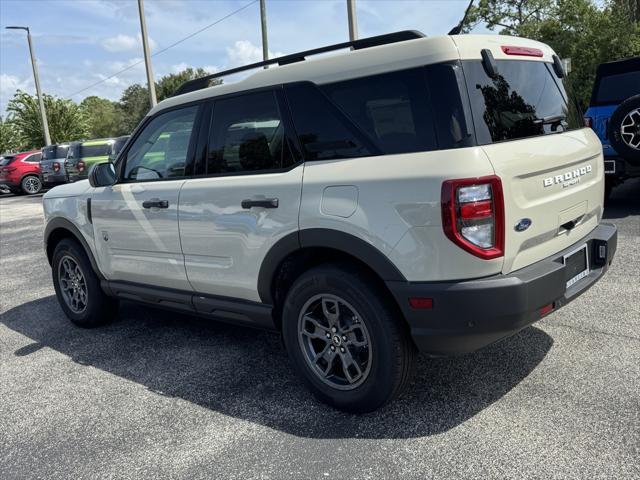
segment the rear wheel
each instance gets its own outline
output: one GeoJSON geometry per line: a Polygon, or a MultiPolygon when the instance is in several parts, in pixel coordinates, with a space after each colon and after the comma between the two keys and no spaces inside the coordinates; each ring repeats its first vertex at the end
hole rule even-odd
{"type": "Polygon", "coordinates": [[[28,175],[23,178],[21,182],[21,188],[22,192],[28,195],[33,195],[39,193],[42,189],[42,183],[39,177],[35,175],[28,175]]]}
{"type": "Polygon", "coordinates": [[[283,336],[290,357],[296,370],[315,395],[323,401],[339,409],[354,412],[366,412],[374,410],[394,399],[409,382],[415,361],[416,351],[402,319],[383,289],[369,280],[365,274],[357,269],[328,265],[314,268],[301,276],[293,285],[287,296],[283,310],[283,336]]]}
{"type": "Polygon", "coordinates": [[[74,323],[82,327],[92,327],[104,324],[111,321],[117,311],[117,300],[107,296],[101,289],[99,279],[93,269],[85,251],[77,241],[70,239],[64,239],[58,243],[54,251],[52,262],[52,273],[54,286],[59,303],[68,318],[74,323]]]}

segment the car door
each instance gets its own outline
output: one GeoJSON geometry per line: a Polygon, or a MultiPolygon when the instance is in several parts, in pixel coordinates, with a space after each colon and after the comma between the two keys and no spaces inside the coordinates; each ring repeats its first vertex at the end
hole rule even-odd
{"type": "Polygon", "coordinates": [[[185,181],[193,154],[193,132],[200,106],[188,106],[164,112],[147,122],[129,148],[119,159],[119,181],[113,186],[96,188],[92,195],[91,207],[96,249],[101,269],[109,279],[183,290],[192,290],[186,275],[178,228],[178,201],[180,190],[185,181]]]}
{"type": "Polygon", "coordinates": [[[213,103],[207,148],[203,155],[203,176],[189,181],[183,186],[180,196],[179,215],[181,239],[188,279],[196,291],[200,293],[258,301],[257,280],[262,261],[269,250],[279,239],[298,230],[298,216],[300,205],[303,169],[298,149],[294,148],[289,120],[281,113],[286,111],[281,96],[281,89],[268,89],[219,99],[213,103]]]}

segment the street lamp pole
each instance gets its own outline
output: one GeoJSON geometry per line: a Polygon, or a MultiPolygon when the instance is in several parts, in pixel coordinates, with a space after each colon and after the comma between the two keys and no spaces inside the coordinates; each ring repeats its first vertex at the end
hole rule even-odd
{"type": "MultiPolygon", "coordinates": [[[[266,5],[265,6],[266,0],[260,0],[260,6],[261,28],[262,38],[263,60],[267,61],[269,56],[268,53],[268,43],[267,28],[266,5]]],[[[266,65],[264,68],[268,68],[266,65]]]]}
{"type": "Polygon", "coordinates": [[[355,0],[347,0],[348,23],[349,29],[349,36],[351,42],[357,40],[358,36],[357,22],[356,11],[355,0]]]}
{"type": "Polygon", "coordinates": [[[43,127],[43,134],[46,146],[50,145],[51,142],[48,124],[43,97],[40,86],[39,75],[35,57],[31,35],[28,27],[14,26],[8,26],[7,29],[14,29],[25,30],[27,34],[28,43],[30,54],[34,77],[34,81],[38,99],[42,125],[43,127]]]}
{"type": "Polygon", "coordinates": [[[157,101],[154,81],[149,48],[144,10],[143,0],[138,0],[139,15],[140,17],[141,33],[146,71],[148,82],[148,87],[150,98],[151,108],[156,107],[157,101]]]}

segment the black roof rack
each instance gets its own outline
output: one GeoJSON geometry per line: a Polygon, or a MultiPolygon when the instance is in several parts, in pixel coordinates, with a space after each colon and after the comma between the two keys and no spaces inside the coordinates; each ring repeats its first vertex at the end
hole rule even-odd
{"type": "Polygon", "coordinates": [[[357,50],[414,39],[423,38],[424,34],[415,30],[406,30],[377,36],[350,41],[292,54],[223,71],[192,80],[188,81],[181,85],[173,95],[175,96],[209,87],[210,80],[253,69],[275,64],[284,65],[303,61],[309,56],[347,48],[351,48],[357,50]]]}

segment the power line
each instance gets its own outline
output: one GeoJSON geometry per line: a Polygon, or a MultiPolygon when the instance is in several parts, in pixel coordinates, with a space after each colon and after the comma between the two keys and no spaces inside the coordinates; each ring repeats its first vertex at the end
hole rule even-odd
{"type": "MultiPolygon", "coordinates": [[[[214,26],[234,15],[246,9],[260,0],[252,0],[251,2],[233,11],[210,24],[171,44],[152,54],[151,57],[157,56],[193,37],[214,26]]],[[[144,63],[144,58],[130,65],[125,68],[110,75],[68,96],[70,98],[90,89],[135,67],[143,63],[144,63]]]]}

